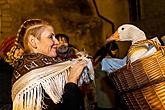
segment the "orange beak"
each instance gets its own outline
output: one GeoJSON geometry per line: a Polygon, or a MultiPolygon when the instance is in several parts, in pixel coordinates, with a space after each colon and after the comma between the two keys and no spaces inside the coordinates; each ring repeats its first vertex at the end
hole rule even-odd
{"type": "Polygon", "coordinates": [[[116,31],[115,33],[108,37],[107,37],[106,41],[107,43],[113,41],[118,41],[119,39],[119,33],[116,31]]]}

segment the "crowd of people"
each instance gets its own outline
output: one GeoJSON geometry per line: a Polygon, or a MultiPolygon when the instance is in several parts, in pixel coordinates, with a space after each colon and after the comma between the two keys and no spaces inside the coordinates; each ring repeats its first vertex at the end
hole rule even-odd
{"type": "MultiPolygon", "coordinates": [[[[124,62],[121,67],[126,64],[126,57],[123,59],[118,59],[119,49],[118,45],[114,41],[115,39],[113,38],[116,34],[107,39],[107,44],[99,49],[93,58],[91,60],[86,52],[80,52],[79,49],[70,44],[68,35],[62,34],[57,34],[55,28],[50,24],[46,21],[39,19],[29,19],[24,22],[20,27],[16,36],[12,37],[8,37],[1,43],[0,48],[0,87],[0,110],[64,110],[101,110],[101,107],[99,107],[99,102],[103,100],[98,101],[99,95],[95,93],[101,90],[96,87],[95,89],[95,80],[96,84],[100,85],[103,91],[108,91],[107,95],[108,94],[114,94],[114,92],[110,86],[113,86],[107,76],[107,72],[109,74],[114,71],[120,68],[120,64],[124,62]],[[104,74],[95,70],[99,69],[106,74],[101,80],[102,84],[98,84],[97,77],[100,74],[104,74]],[[102,67],[98,67],[99,64],[102,67]]],[[[115,104],[111,104],[107,109],[119,109],[115,108],[115,104]]],[[[107,96],[101,96],[101,98],[107,100],[108,97],[115,98],[111,95],[107,96]]],[[[128,40],[124,35],[129,35],[125,34],[119,34],[119,35],[128,40]]],[[[121,27],[121,31],[125,30],[121,27]]],[[[142,34],[140,32],[139,36],[142,36],[142,34]]],[[[138,35],[136,32],[136,38],[138,35]]]]}

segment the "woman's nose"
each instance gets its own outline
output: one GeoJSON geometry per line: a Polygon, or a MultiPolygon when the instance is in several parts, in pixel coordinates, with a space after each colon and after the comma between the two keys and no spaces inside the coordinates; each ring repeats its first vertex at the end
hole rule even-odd
{"type": "Polygon", "coordinates": [[[55,37],[54,42],[54,44],[58,45],[59,43],[59,42],[55,37]]]}

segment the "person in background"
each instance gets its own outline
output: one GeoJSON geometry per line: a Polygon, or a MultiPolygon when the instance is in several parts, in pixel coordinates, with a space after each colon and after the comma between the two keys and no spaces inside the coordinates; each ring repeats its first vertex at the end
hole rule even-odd
{"type": "Polygon", "coordinates": [[[93,57],[93,64],[95,68],[95,78],[96,88],[97,104],[97,110],[117,110],[116,105],[115,95],[114,88],[112,82],[109,78],[106,72],[101,70],[101,62],[103,59],[108,57],[109,58],[117,58],[119,53],[119,48],[116,42],[109,42],[111,43],[107,43],[100,48],[93,57]]]}
{"type": "Polygon", "coordinates": [[[12,65],[14,60],[15,61],[18,58],[23,54],[23,50],[15,47],[14,44],[15,46],[15,40],[16,36],[7,36],[7,38],[6,36],[2,42],[1,41],[0,48],[0,89],[1,87],[0,92],[0,110],[12,110],[12,106],[11,91],[11,84],[12,74],[14,69],[12,65]],[[9,51],[15,51],[11,54],[13,54],[12,56],[9,51]]]}
{"type": "Polygon", "coordinates": [[[70,44],[69,39],[69,37],[67,35],[63,34],[56,34],[56,37],[59,42],[58,48],[57,51],[57,56],[58,56],[64,59],[73,59],[78,57],[76,54],[79,52],[77,48],[70,44]]]}
{"type": "MultiPolygon", "coordinates": [[[[59,57],[63,59],[71,59],[69,60],[77,58],[82,55],[78,55],[80,54],[84,54],[83,55],[87,54],[87,52],[81,52],[69,42],[69,37],[67,35],[63,34],[56,34],[56,38],[58,39],[59,43],[59,45],[57,49],[57,57],[59,57]]],[[[90,83],[85,83],[81,86],[81,90],[83,94],[84,98],[85,108],[85,110],[95,110],[96,106],[97,101],[96,103],[95,85],[94,82],[91,81],[90,83]]]]}
{"type": "Polygon", "coordinates": [[[0,92],[0,110],[12,110],[12,106],[11,93],[11,81],[13,69],[11,65],[10,65],[6,62],[5,61],[3,58],[0,58],[0,89],[1,87],[0,92]]]}
{"type": "Polygon", "coordinates": [[[13,68],[9,63],[5,62],[5,58],[7,55],[7,51],[9,51],[12,46],[13,46],[15,37],[13,36],[9,37],[7,37],[1,42],[0,47],[0,89],[1,87],[0,92],[0,110],[12,110],[12,106],[11,91],[11,81],[13,70],[13,68]]]}
{"type": "Polygon", "coordinates": [[[14,69],[12,81],[12,90],[13,110],[24,110],[22,109],[31,110],[42,110],[40,109],[49,110],[84,110],[83,103],[83,99],[81,93],[79,89],[79,82],[84,76],[84,81],[88,82],[89,81],[85,75],[85,71],[86,72],[91,69],[85,69],[89,65],[87,65],[89,60],[86,58],[79,58],[73,61],[68,61],[57,56],[57,50],[59,43],[55,36],[54,28],[47,22],[43,20],[39,19],[29,19],[23,23],[18,31],[16,42],[16,47],[23,49],[24,52],[22,56],[13,62],[14,69]]]}
{"type": "Polygon", "coordinates": [[[103,59],[108,56],[112,58],[117,58],[119,53],[119,48],[116,42],[111,42],[107,43],[100,48],[95,54],[93,58],[93,62],[94,66],[98,66],[96,65],[99,64],[102,60],[103,59]]]}

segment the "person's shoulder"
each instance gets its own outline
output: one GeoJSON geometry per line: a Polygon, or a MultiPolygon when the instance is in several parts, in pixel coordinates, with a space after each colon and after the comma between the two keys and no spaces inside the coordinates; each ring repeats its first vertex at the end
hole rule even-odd
{"type": "Polygon", "coordinates": [[[0,67],[2,67],[3,66],[5,61],[4,60],[4,59],[0,57],[0,67]]]}

